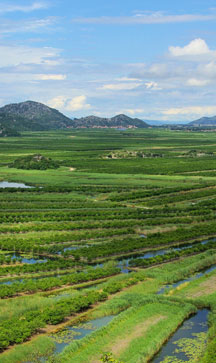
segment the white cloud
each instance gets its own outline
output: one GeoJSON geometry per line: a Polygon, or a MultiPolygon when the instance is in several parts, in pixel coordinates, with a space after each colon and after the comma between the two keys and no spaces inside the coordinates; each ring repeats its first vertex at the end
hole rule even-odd
{"type": "Polygon", "coordinates": [[[209,84],[210,81],[209,80],[205,80],[193,78],[191,78],[187,80],[187,85],[190,86],[198,87],[207,86],[205,85],[209,84]]]}
{"type": "Polygon", "coordinates": [[[4,13],[15,12],[22,12],[26,13],[31,12],[37,10],[44,9],[48,8],[48,4],[44,2],[35,2],[30,5],[17,5],[13,4],[11,5],[5,4],[1,4],[0,10],[0,14],[4,13]]]}
{"type": "Polygon", "coordinates": [[[87,103],[86,102],[86,96],[82,95],[81,96],[77,96],[73,98],[69,98],[65,96],[58,96],[48,101],[48,105],[51,107],[68,111],[72,111],[76,112],[77,111],[87,110],[91,108],[91,105],[87,103]]]}
{"type": "Polygon", "coordinates": [[[26,64],[49,65],[49,66],[58,64],[58,59],[60,50],[52,48],[44,47],[38,48],[23,46],[3,46],[3,44],[0,48],[0,67],[17,66],[21,64],[26,64]]]}
{"type": "Polygon", "coordinates": [[[66,79],[66,75],[58,74],[38,74],[40,75],[36,75],[36,79],[41,80],[58,80],[56,81],[64,80],[66,79]]]}
{"type": "Polygon", "coordinates": [[[197,14],[169,15],[159,12],[144,14],[136,14],[133,16],[122,16],[110,17],[106,16],[98,17],[85,17],[75,18],[71,21],[75,23],[94,24],[101,24],[116,25],[114,24],[123,25],[149,24],[157,24],[176,23],[193,22],[202,21],[206,21],[215,20],[216,16],[211,14],[207,15],[197,14]]]}
{"type": "Polygon", "coordinates": [[[121,90],[130,90],[136,88],[140,86],[140,83],[117,83],[115,84],[106,84],[99,88],[99,89],[108,90],[120,91],[121,90]]]}
{"type": "Polygon", "coordinates": [[[66,99],[64,96],[58,96],[48,101],[48,105],[53,108],[60,109],[64,108],[65,103],[66,99]]]}
{"type": "Polygon", "coordinates": [[[124,77],[119,77],[121,78],[117,78],[116,81],[123,81],[130,82],[139,81],[139,79],[138,78],[124,77]]]}
{"type": "Polygon", "coordinates": [[[161,88],[159,87],[157,82],[151,81],[150,82],[146,82],[145,85],[148,90],[161,90],[161,88]]]}
{"type": "Polygon", "coordinates": [[[211,78],[216,76],[216,63],[213,61],[209,63],[203,65],[203,64],[198,67],[198,70],[200,74],[203,74],[208,77],[211,78]]]}
{"type": "Polygon", "coordinates": [[[86,96],[82,95],[73,98],[67,102],[66,106],[66,110],[71,111],[73,111],[86,110],[91,108],[91,105],[86,103],[86,96]]]}
{"type": "Polygon", "coordinates": [[[175,57],[190,56],[206,55],[211,53],[211,51],[206,43],[203,39],[199,38],[192,40],[189,44],[183,47],[178,47],[180,46],[175,47],[173,46],[169,47],[169,51],[171,55],[175,57]]]}
{"type": "Polygon", "coordinates": [[[172,108],[162,111],[163,114],[168,116],[173,115],[171,116],[184,115],[201,115],[199,116],[207,115],[211,115],[215,113],[216,113],[216,106],[188,106],[190,107],[172,108]]]}
{"type": "Polygon", "coordinates": [[[20,21],[14,20],[1,20],[0,27],[0,31],[1,35],[8,34],[18,33],[29,32],[40,32],[45,29],[49,28],[51,25],[55,25],[57,21],[57,17],[50,16],[45,18],[39,19],[24,20],[20,21]]]}
{"type": "Polygon", "coordinates": [[[126,109],[120,112],[120,113],[124,113],[129,114],[133,116],[137,114],[143,113],[145,110],[143,109],[136,108],[134,109],[126,109]]]}

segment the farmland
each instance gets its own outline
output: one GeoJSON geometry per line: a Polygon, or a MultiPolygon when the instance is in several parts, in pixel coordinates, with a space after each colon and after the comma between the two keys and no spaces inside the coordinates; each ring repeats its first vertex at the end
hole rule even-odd
{"type": "Polygon", "coordinates": [[[96,129],[76,129],[65,131],[23,132],[21,137],[0,138],[0,358],[0,362],[37,362],[41,360],[49,362],[91,362],[110,361],[109,355],[118,362],[128,363],[147,362],[182,363],[183,356],[171,351],[168,344],[169,355],[163,351],[171,335],[181,329],[181,325],[201,314],[207,329],[194,328],[194,337],[186,336],[182,349],[182,339],[177,345],[188,362],[212,363],[216,352],[216,298],[215,281],[216,249],[216,132],[178,131],[162,129],[136,129],[132,130],[96,129]],[[56,169],[18,169],[12,166],[15,160],[38,154],[51,159],[60,166],[56,169]],[[23,183],[19,188],[12,183],[23,183]]]}

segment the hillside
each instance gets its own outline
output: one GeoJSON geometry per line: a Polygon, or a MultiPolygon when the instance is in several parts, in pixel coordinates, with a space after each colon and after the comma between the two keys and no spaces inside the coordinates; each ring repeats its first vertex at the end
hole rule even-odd
{"type": "Polygon", "coordinates": [[[132,118],[123,114],[118,115],[111,118],[103,118],[95,116],[88,116],[72,120],[61,113],[57,110],[40,103],[32,101],[28,101],[15,104],[10,104],[0,108],[0,127],[6,127],[16,131],[42,131],[55,129],[78,128],[144,128],[150,126],[145,122],[136,118],[132,118]]]}
{"type": "Polygon", "coordinates": [[[123,114],[121,114],[110,118],[103,118],[95,116],[89,116],[78,119],[74,119],[74,123],[75,123],[77,128],[130,128],[144,128],[148,127],[148,124],[141,120],[136,118],[132,118],[123,114]]]}
{"type": "Polygon", "coordinates": [[[197,120],[193,121],[186,125],[191,126],[195,126],[193,127],[202,126],[216,126],[216,116],[212,116],[214,117],[203,117],[197,120]]]}
{"type": "Polygon", "coordinates": [[[7,126],[13,129],[20,131],[40,131],[54,129],[63,129],[68,127],[72,127],[73,122],[67,117],[55,109],[49,107],[43,104],[37,102],[31,101],[28,101],[20,103],[14,104],[10,104],[0,108],[0,124],[3,125],[7,124],[7,126]]]}
{"type": "Polygon", "coordinates": [[[21,135],[16,131],[4,126],[0,124],[0,137],[16,137],[21,135]]]}

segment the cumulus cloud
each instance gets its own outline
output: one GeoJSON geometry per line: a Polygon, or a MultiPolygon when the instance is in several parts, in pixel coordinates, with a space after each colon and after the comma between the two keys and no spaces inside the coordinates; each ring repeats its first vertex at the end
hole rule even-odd
{"type": "Polygon", "coordinates": [[[153,12],[155,13],[140,14],[136,14],[132,16],[119,16],[111,17],[113,16],[91,17],[85,17],[75,18],[71,21],[75,23],[90,24],[111,25],[126,25],[149,24],[157,24],[178,23],[204,21],[216,20],[216,16],[211,14],[207,15],[198,14],[168,15],[161,12],[153,12]]]}
{"type": "Polygon", "coordinates": [[[216,65],[215,61],[211,61],[211,62],[204,64],[198,66],[198,71],[199,73],[204,75],[210,78],[215,77],[216,77],[216,65]]]}
{"type": "Polygon", "coordinates": [[[51,107],[68,111],[74,111],[74,112],[78,111],[87,110],[91,108],[91,105],[86,102],[87,99],[86,96],[82,95],[81,96],[77,96],[72,98],[69,98],[65,96],[58,96],[48,101],[48,105],[51,107]]]}
{"type": "Polygon", "coordinates": [[[4,3],[6,4],[1,4],[0,10],[0,14],[8,13],[13,12],[22,12],[26,13],[31,12],[37,10],[44,9],[48,8],[48,4],[44,2],[35,2],[29,5],[21,5],[11,4],[11,5],[4,3]]]}
{"type": "Polygon", "coordinates": [[[91,108],[91,105],[86,103],[86,96],[82,95],[80,96],[75,97],[70,100],[68,100],[66,106],[66,110],[71,111],[73,111],[86,110],[91,108]]]}
{"type": "Polygon", "coordinates": [[[189,107],[172,108],[162,111],[163,114],[168,116],[173,115],[171,116],[184,115],[201,115],[199,116],[206,115],[211,115],[215,113],[216,113],[216,106],[187,106],[189,107]]]}
{"type": "Polygon", "coordinates": [[[203,39],[199,38],[192,40],[189,44],[183,47],[176,46],[178,47],[170,46],[169,49],[169,53],[172,55],[170,56],[178,57],[187,56],[191,56],[206,55],[211,53],[211,51],[206,43],[203,39]]]}

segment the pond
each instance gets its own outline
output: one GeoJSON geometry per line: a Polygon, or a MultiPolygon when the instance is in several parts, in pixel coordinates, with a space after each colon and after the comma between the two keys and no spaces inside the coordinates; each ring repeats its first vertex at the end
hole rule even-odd
{"type": "Polygon", "coordinates": [[[79,340],[90,334],[94,331],[98,329],[107,325],[115,316],[114,315],[110,315],[104,317],[93,320],[90,321],[79,325],[80,326],[70,326],[63,330],[50,337],[55,341],[56,348],[55,353],[57,354],[59,353],[74,340],[79,340]]]}
{"type": "Polygon", "coordinates": [[[200,310],[194,315],[185,321],[180,328],[176,331],[153,359],[151,363],[158,363],[185,362],[189,362],[196,361],[192,358],[199,358],[199,353],[205,350],[208,327],[208,316],[209,310],[205,309],[200,310]]]}
{"type": "Polygon", "coordinates": [[[32,187],[22,183],[18,183],[3,181],[1,181],[0,184],[0,188],[34,188],[32,187]]]}

